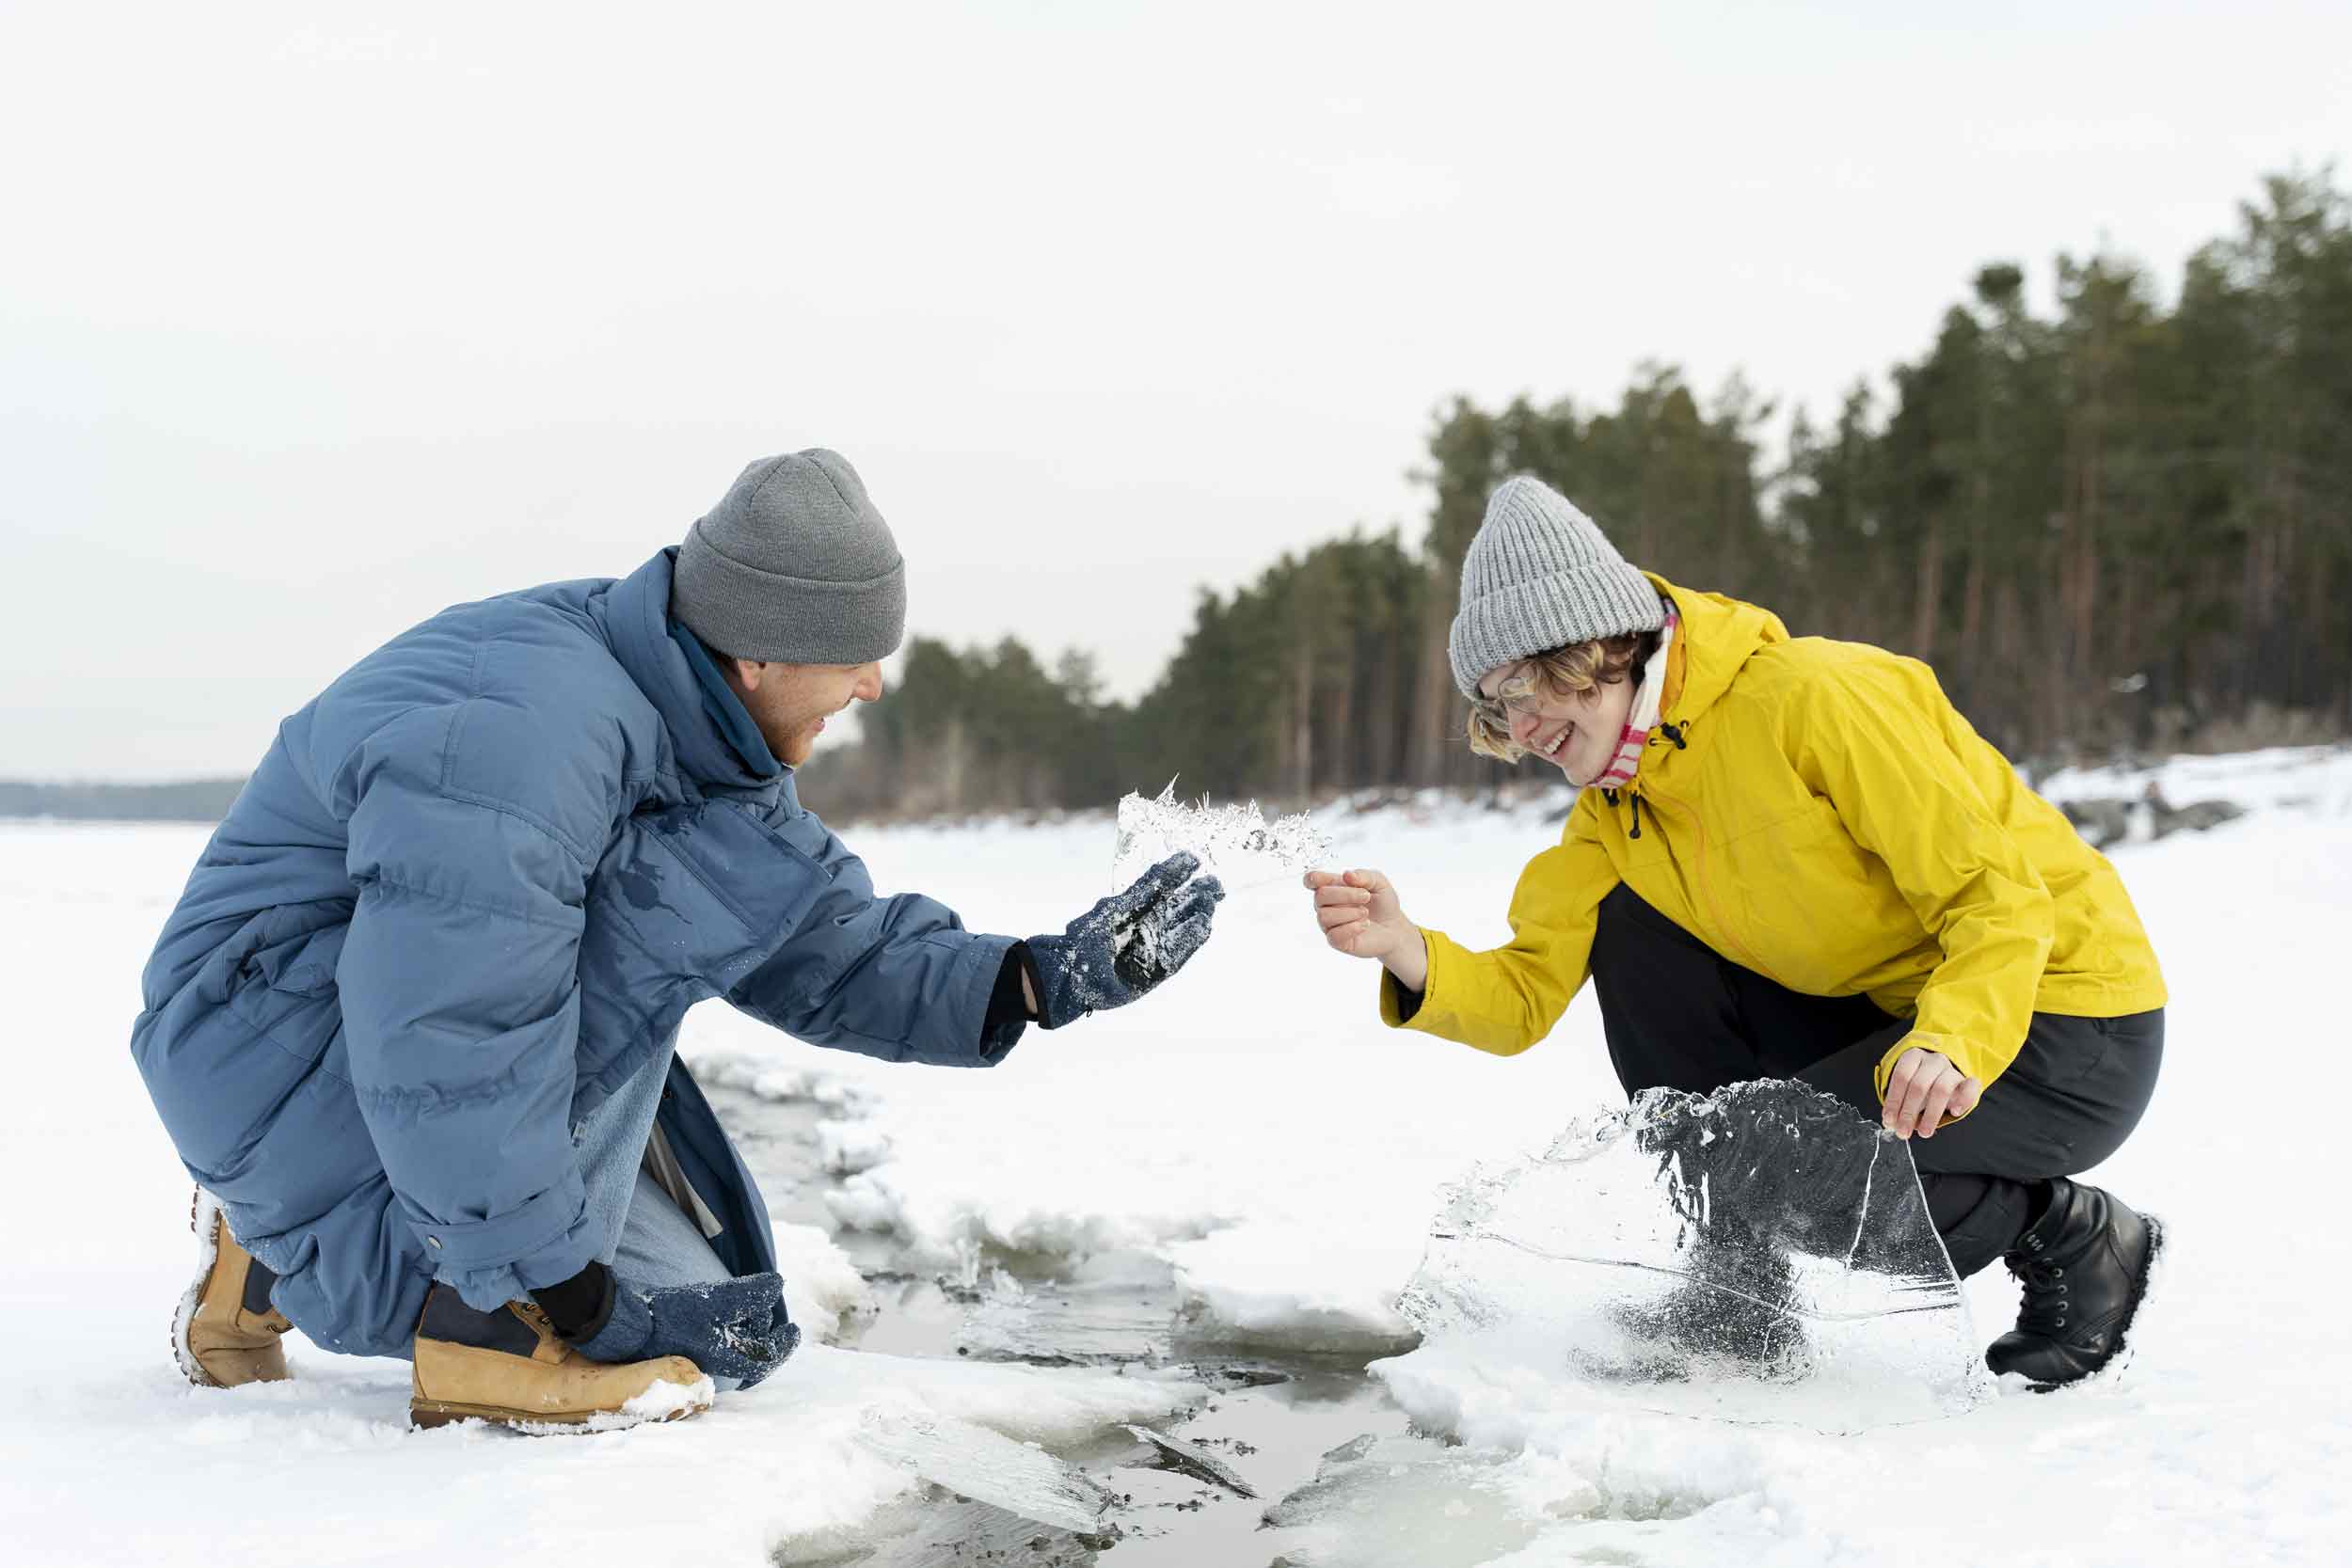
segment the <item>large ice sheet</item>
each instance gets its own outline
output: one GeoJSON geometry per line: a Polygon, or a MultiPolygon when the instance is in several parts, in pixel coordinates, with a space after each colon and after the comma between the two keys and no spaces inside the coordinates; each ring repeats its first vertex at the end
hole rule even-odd
{"type": "Polygon", "coordinates": [[[1571,1124],[1541,1157],[1473,1173],[1448,1193],[1422,1266],[1399,1304],[1431,1345],[1485,1366],[1521,1367],[1608,1388],[1620,1402],[1669,1413],[1850,1432],[1967,1410],[1991,1390],[1958,1282],[1928,1213],[1907,1145],[1829,1096],[1789,1081],[1742,1083],[1705,1097],[1661,1089],[1571,1124]]]}
{"type": "Polygon", "coordinates": [[[1203,874],[1216,874],[1230,894],[1270,883],[1295,884],[1304,872],[1328,857],[1331,842],[1302,814],[1267,820],[1256,804],[1186,803],[1176,799],[1173,781],[1153,800],[1131,793],[1119,802],[1112,879],[1115,887],[1124,887],[1155,863],[1180,850],[1189,850],[1199,857],[1203,874]]]}

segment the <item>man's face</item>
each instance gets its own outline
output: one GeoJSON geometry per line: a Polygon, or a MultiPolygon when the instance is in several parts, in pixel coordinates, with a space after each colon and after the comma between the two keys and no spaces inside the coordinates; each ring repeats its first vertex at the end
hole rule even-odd
{"type": "Polygon", "coordinates": [[[828,719],[845,710],[853,700],[877,701],[883,691],[880,664],[873,662],[854,666],[800,665],[739,659],[722,660],[722,673],[745,707],[777,761],[796,768],[806,761],[828,719]]]}

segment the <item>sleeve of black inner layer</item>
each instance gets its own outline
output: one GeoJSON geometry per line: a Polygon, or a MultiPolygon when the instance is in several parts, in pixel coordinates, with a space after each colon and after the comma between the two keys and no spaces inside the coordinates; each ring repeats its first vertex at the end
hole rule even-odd
{"type": "Polygon", "coordinates": [[[1035,975],[1025,943],[1016,942],[1008,950],[993,987],[984,1018],[981,1035],[981,1055],[993,1059],[1009,1049],[1020,1037],[1031,1017],[1025,1002],[1022,983],[1025,972],[1035,975]]]}
{"type": "Polygon", "coordinates": [[[555,1285],[532,1291],[532,1294],[561,1336],[575,1340],[589,1338],[604,1327],[612,1307],[614,1287],[612,1275],[603,1263],[592,1259],[580,1273],[555,1285]]]}

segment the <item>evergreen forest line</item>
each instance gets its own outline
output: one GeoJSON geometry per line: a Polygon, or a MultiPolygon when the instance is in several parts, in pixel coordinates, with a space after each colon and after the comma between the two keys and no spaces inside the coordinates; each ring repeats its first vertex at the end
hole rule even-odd
{"type": "Polygon", "coordinates": [[[1359,531],[1282,558],[1230,594],[1203,589],[1189,630],[1153,688],[1132,704],[1105,701],[1092,657],[1074,649],[1047,663],[1017,639],[968,650],[914,637],[890,696],[863,713],[863,740],[823,759],[803,783],[809,804],[840,820],[1090,807],[1181,773],[1185,792],[1296,803],[1345,791],[1502,782],[1512,772],[1467,752],[1444,651],[1461,559],[1494,483],[1516,471],[1537,474],[1584,507],[1637,565],[1774,609],[1793,632],[1864,641],[1930,660],[1970,721],[2015,760],[2327,738],[2352,731],[2352,205],[2330,171],[2270,177],[2228,234],[2193,254],[2169,306],[2146,269],[2114,255],[2057,259],[2055,314],[2034,314],[2018,264],[1984,265],[1918,357],[1894,365],[1885,396],[1860,381],[1825,423],[1798,411],[1788,423],[1785,464],[1768,472],[1761,456],[1775,410],[1739,376],[1703,399],[1674,366],[1644,365],[1612,407],[1453,401],[1434,415],[1422,480],[1431,503],[1422,538],[1359,531]]]}

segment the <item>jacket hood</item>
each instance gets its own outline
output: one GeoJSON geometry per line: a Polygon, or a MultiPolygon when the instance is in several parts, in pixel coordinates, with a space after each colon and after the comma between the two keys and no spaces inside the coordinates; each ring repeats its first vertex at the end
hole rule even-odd
{"type": "Polygon", "coordinates": [[[1680,624],[1668,652],[1667,668],[1660,711],[1661,720],[1680,727],[1702,716],[1726,691],[1749,658],[1760,648],[1790,640],[1785,625],[1772,611],[1722,594],[1681,588],[1652,573],[1644,575],[1674,603],[1680,624]]]}

